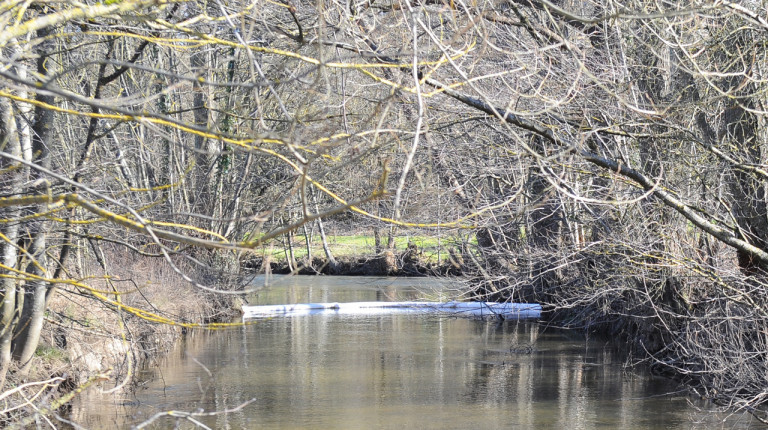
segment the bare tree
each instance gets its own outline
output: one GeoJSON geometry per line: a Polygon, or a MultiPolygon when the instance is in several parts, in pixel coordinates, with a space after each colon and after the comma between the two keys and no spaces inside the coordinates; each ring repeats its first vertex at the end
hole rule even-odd
{"type": "Polygon", "coordinates": [[[316,221],[322,230],[344,223],[390,232],[387,247],[379,236],[380,251],[392,253],[395,233],[409,228],[471,231],[450,257],[475,281],[477,296],[544,302],[552,318],[581,327],[599,327],[633,340],[638,352],[726,403],[752,411],[765,403],[765,301],[768,254],[765,82],[766,7],[758,2],[583,2],[538,0],[291,4],[271,3],[126,0],[90,6],[34,2],[0,11],[2,60],[0,98],[3,290],[0,342],[3,373],[15,361],[27,365],[36,345],[45,305],[59,284],[63,294],[85,294],[116,309],[124,309],[114,296],[96,296],[70,269],[69,252],[99,254],[76,245],[82,238],[159,256],[201,291],[211,290],[192,271],[179,268],[178,260],[202,270],[237,267],[236,255],[279,237],[316,221]]]}

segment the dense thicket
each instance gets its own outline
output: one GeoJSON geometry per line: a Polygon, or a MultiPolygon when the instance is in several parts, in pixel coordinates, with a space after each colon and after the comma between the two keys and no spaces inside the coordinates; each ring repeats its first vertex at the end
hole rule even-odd
{"type": "MultiPolygon", "coordinates": [[[[766,139],[766,3],[759,1],[690,2],[501,0],[265,3],[230,0],[200,1],[124,0],[91,4],[38,2],[1,3],[0,129],[2,292],[0,355],[3,374],[15,360],[25,373],[38,341],[46,305],[57,288],[121,307],[117,296],[94,290],[77,267],[82,255],[97,255],[100,243],[112,242],[166,259],[185,258],[195,264],[233,267],[239,253],[312,222],[341,223],[393,237],[399,229],[417,227],[466,237],[450,254],[473,277],[477,293],[510,300],[537,300],[549,306],[551,317],[572,325],[612,330],[632,340],[638,352],[663,368],[688,377],[702,393],[749,411],[766,403],[768,339],[768,233],[766,139]]],[[[391,252],[394,241],[382,239],[380,252],[391,252]]]]}

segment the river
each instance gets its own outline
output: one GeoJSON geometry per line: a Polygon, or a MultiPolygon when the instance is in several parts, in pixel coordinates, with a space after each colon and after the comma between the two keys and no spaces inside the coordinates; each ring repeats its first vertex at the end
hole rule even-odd
{"type": "MultiPolygon", "coordinates": [[[[556,428],[581,429],[606,428],[642,429],[751,428],[748,416],[711,414],[706,403],[694,399],[674,381],[651,375],[644,366],[628,366],[626,356],[612,343],[586,339],[579,333],[546,327],[535,321],[483,321],[435,315],[412,314],[339,316],[322,314],[257,320],[237,329],[188,334],[168,357],[142,374],[145,381],[134,394],[107,397],[92,391],[84,394],[72,410],[72,420],[91,428],[129,428],[165,411],[204,412],[234,410],[228,413],[193,416],[193,420],[215,429],[298,428],[400,429],[419,428],[449,429],[556,428]]],[[[387,300],[453,300],[455,292],[438,281],[426,279],[344,277],[275,277],[270,284],[248,297],[250,305],[387,300]]],[[[163,416],[148,428],[195,427],[191,419],[163,416]]],[[[264,285],[265,278],[256,278],[255,285],[264,285]]]]}

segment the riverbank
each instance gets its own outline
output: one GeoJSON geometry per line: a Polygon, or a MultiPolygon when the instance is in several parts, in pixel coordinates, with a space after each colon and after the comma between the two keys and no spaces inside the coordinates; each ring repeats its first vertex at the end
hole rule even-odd
{"type": "MultiPolygon", "coordinates": [[[[609,426],[621,428],[674,428],[720,424],[703,401],[693,402],[674,381],[652,375],[644,364],[629,368],[625,345],[607,343],[604,339],[574,331],[560,330],[539,322],[484,323],[463,318],[415,317],[411,314],[348,316],[335,314],[293,318],[274,317],[238,330],[195,334],[184,339],[147,381],[129,404],[115,405],[109,397],[76,404],[72,417],[88,428],[103,428],[105,423],[128,427],[164,411],[205,411],[194,417],[210,428],[286,428],[290,427],[363,428],[397,425],[407,428],[423,426],[427,417],[432,428],[464,428],[472,423],[479,428],[534,427],[555,428],[609,426]],[[229,413],[211,414],[228,407],[229,413]]],[[[454,294],[452,281],[421,278],[303,276],[275,276],[269,290],[249,296],[253,306],[311,301],[321,297],[332,302],[364,302],[399,299],[434,300],[436,290],[454,294]]],[[[167,429],[182,421],[179,414],[158,417],[153,426],[167,429]]],[[[257,284],[270,278],[263,276],[256,279],[257,284]]]]}
{"type": "MultiPolygon", "coordinates": [[[[197,261],[209,261],[206,265],[195,264],[188,258],[173,259],[178,272],[160,257],[138,256],[113,248],[105,250],[108,278],[98,276],[104,271],[93,262],[80,263],[71,277],[87,282],[89,289],[65,285],[51,302],[44,334],[33,365],[34,372],[27,381],[54,381],[45,389],[51,399],[59,398],[98,377],[101,390],[132,389],[137,370],[145,366],[154,366],[187,331],[186,326],[231,320],[239,310],[241,302],[237,295],[214,293],[190,284],[184,276],[190,276],[209,287],[230,290],[237,288],[236,269],[251,273],[366,276],[463,276],[467,287],[481,288],[467,280],[467,267],[452,259],[439,265],[424,256],[416,246],[410,246],[400,252],[361,257],[340,257],[334,264],[316,257],[310,265],[305,259],[292,266],[285,261],[273,261],[254,254],[242,258],[239,263],[223,260],[221,254],[213,253],[195,256],[197,261]],[[120,291],[120,306],[97,297],[111,297],[109,291],[120,291]]],[[[673,327],[666,321],[666,331],[651,314],[652,308],[641,308],[648,303],[637,303],[629,314],[630,296],[625,296],[624,308],[598,308],[600,301],[592,301],[591,305],[563,308],[544,316],[558,325],[567,325],[624,339],[639,359],[663,356],[658,354],[673,327]],[[645,315],[636,316],[645,309],[645,315]]],[[[696,386],[703,381],[654,359],[651,367],[655,372],[696,386]]],[[[704,397],[716,399],[712,385],[699,386],[704,397]]],[[[574,302],[592,290],[567,290],[574,302]]],[[[12,399],[21,405],[31,392],[20,392],[12,399]]],[[[496,294],[517,291],[496,283],[496,294]]],[[[508,285],[523,285],[526,279],[514,281],[507,277],[508,285]]],[[[565,286],[549,292],[565,294],[565,286]]],[[[16,380],[9,386],[20,386],[24,381],[16,380]]],[[[9,421],[16,420],[23,415],[11,415],[9,421]]]]}
{"type": "MultiPolygon", "coordinates": [[[[0,422],[4,425],[21,422],[39,409],[58,405],[57,401],[76,392],[78,388],[95,383],[103,391],[132,389],[138,369],[156,364],[191,327],[218,322],[229,322],[238,315],[240,300],[234,295],[226,295],[204,290],[189,283],[184,277],[191,277],[211,289],[230,290],[237,285],[232,277],[180,257],[172,257],[173,268],[163,257],[133,254],[117,247],[105,247],[103,255],[104,269],[94,261],[80,260],[70,275],[72,283],[62,285],[50,301],[40,342],[32,362],[30,373],[23,380],[12,368],[6,382],[5,413],[0,422]],[[36,392],[43,399],[33,410],[28,408],[27,399],[34,397],[36,392]]],[[[66,403],[60,411],[66,413],[66,403]]]]}
{"type": "MultiPolygon", "coordinates": [[[[57,399],[62,399],[88,384],[97,384],[102,391],[119,390],[128,392],[135,387],[137,373],[143,368],[156,365],[191,327],[220,322],[228,322],[239,315],[242,299],[239,295],[223,294],[208,290],[231,291],[240,287],[242,273],[266,272],[276,274],[421,277],[440,275],[461,275],[461,267],[449,262],[439,265],[432,262],[414,244],[396,253],[386,253],[376,256],[341,256],[333,264],[315,257],[310,265],[306,260],[293,269],[284,261],[272,261],[250,254],[239,262],[234,257],[205,251],[199,255],[171,257],[172,265],[161,256],[150,251],[141,256],[117,246],[103,246],[102,262],[92,261],[85,255],[77,259],[70,276],[71,284],[62,284],[50,302],[40,343],[33,360],[30,374],[22,379],[12,370],[9,375],[6,387],[23,387],[27,381],[37,381],[7,397],[9,403],[21,406],[37,390],[42,389],[46,397],[42,407],[58,405],[57,399]],[[184,278],[191,278],[203,286],[195,286],[184,278]]],[[[4,416],[1,423],[17,423],[34,414],[33,410],[22,407],[4,416]]],[[[66,404],[60,411],[66,414],[66,404]]]]}
{"type": "Polygon", "coordinates": [[[295,266],[284,259],[278,260],[269,256],[252,254],[243,260],[243,267],[250,272],[260,274],[268,273],[273,274],[324,275],[347,276],[386,276],[409,277],[434,276],[459,276],[463,274],[461,265],[451,259],[439,263],[430,258],[424,256],[423,251],[414,244],[410,245],[402,251],[385,251],[378,255],[347,255],[336,258],[331,262],[324,258],[313,257],[311,263],[307,258],[297,261],[295,266]]]}
{"type": "Polygon", "coordinates": [[[309,274],[316,272],[328,274],[394,276],[461,275],[468,294],[480,300],[542,303],[544,310],[542,317],[550,324],[615,339],[622,343],[635,360],[648,362],[653,373],[684,383],[694,396],[711,400],[725,410],[747,412],[755,419],[768,423],[766,409],[752,406],[763,402],[760,397],[765,385],[765,361],[761,358],[768,347],[768,338],[755,328],[764,325],[761,306],[757,300],[739,301],[739,297],[750,297],[756,287],[765,284],[733,274],[727,278],[712,278],[704,275],[694,276],[685,268],[655,268],[639,274],[626,272],[626,268],[638,263],[634,254],[611,254],[601,249],[580,251],[568,262],[553,263],[549,253],[531,256],[502,258],[497,254],[481,266],[469,252],[452,259],[451,263],[436,267],[427,260],[409,261],[409,257],[418,256],[418,249],[406,250],[402,253],[350,260],[337,266],[344,269],[333,271],[327,263],[321,260],[291,270],[287,264],[255,260],[254,269],[264,272],[309,274]],[[724,288],[736,295],[734,299],[721,293],[724,288]]]}

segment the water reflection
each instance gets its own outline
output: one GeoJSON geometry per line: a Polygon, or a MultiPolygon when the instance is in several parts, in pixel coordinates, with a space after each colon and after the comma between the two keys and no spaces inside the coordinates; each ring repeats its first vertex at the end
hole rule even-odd
{"type": "MultiPolygon", "coordinates": [[[[249,400],[256,399],[241,411],[198,419],[213,428],[549,428],[698,428],[704,420],[709,427],[720,423],[691,407],[686,397],[673,382],[626,369],[621,354],[603,343],[591,342],[567,332],[543,328],[535,322],[517,321],[502,323],[402,314],[371,317],[346,317],[322,315],[269,319],[237,330],[189,336],[129,404],[109,409],[109,405],[76,411],[91,428],[126,427],[164,410],[211,411],[233,408],[249,400]]],[[[366,301],[382,295],[390,300],[412,300],[427,294],[440,294],[437,284],[411,286],[405,281],[388,281],[381,279],[298,278],[299,282],[267,288],[250,297],[252,305],[322,301],[366,301]]],[[[174,422],[168,418],[157,422],[156,428],[167,428],[174,422]]],[[[749,428],[746,424],[730,420],[726,428],[749,428]]]]}

